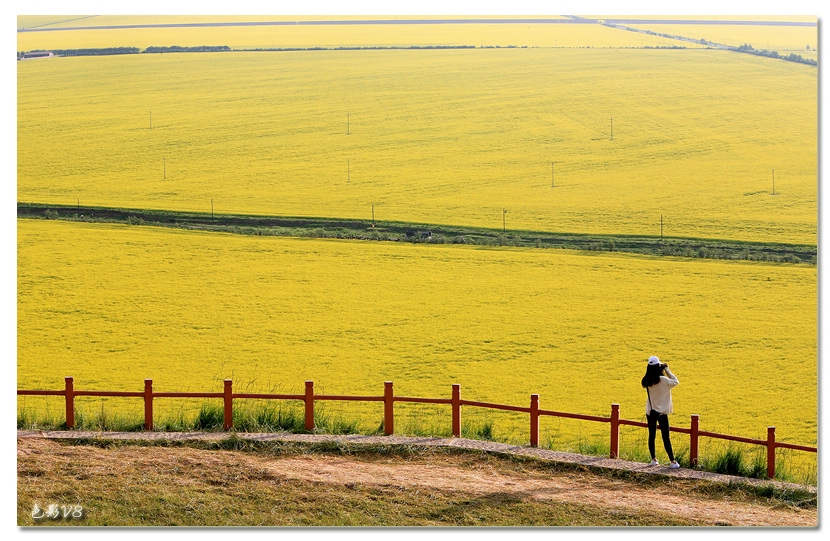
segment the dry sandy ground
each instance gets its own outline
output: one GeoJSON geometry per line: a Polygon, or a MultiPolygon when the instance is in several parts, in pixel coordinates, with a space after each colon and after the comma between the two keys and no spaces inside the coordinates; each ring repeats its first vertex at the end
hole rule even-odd
{"type": "Polygon", "coordinates": [[[371,463],[336,457],[300,457],[268,461],[263,465],[276,475],[325,483],[374,485],[462,491],[469,494],[508,493],[541,499],[588,504],[613,510],[661,509],[668,515],[681,516],[689,519],[740,526],[817,526],[817,511],[788,508],[775,508],[755,503],[737,503],[707,499],[680,494],[678,490],[655,492],[654,488],[638,488],[632,483],[615,481],[599,476],[580,474],[570,474],[541,478],[529,478],[525,475],[506,475],[490,471],[479,471],[458,467],[423,464],[393,464],[371,463]]]}
{"type": "Polygon", "coordinates": [[[505,493],[522,497],[592,505],[613,512],[660,508],[668,515],[686,518],[710,525],[817,527],[817,509],[803,509],[746,501],[715,499],[694,494],[683,488],[687,485],[667,483],[642,486],[634,482],[584,472],[550,473],[530,469],[513,471],[508,468],[496,468],[496,463],[464,463],[459,459],[443,457],[430,463],[429,458],[403,459],[399,457],[381,458],[346,457],[325,455],[275,456],[227,451],[213,451],[176,447],[154,447],[149,454],[146,447],[128,446],[105,449],[85,446],[64,446],[57,442],[37,439],[18,439],[18,468],[31,466],[34,461],[41,467],[77,470],[81,463],[86,475],[94,475],[120,468],[145,471],[157,468],[192,468],[196,471],[230,468],[245,477],[245,472],[267,472],[279,479],[294,479],[343,486],[354,485],[388,487],[404,487],[411,490],[439,490],[474,495],[505,493]]]}

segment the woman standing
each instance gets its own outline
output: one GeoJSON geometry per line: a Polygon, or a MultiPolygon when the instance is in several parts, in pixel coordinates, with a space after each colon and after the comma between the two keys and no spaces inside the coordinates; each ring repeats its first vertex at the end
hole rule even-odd
{"type": "Polygon", "coordinates": [[[673,408],[671,394],[671,389],[679,383],[677,377],[672,374],[667,364],[661,363],[658,357],[652,355],[648,361],[646,373],[641,382],[642,386],[647,390],[648,395],[646,410],[649,434],[648,443],[652,466],[660,464],[655,455],[655,444],[657,425],[659,424],[665,449],[670,461],[669,468],[680,468],[679,464],[675,461],[670,439],[670,431],[668,419],[668,414],[673,413],[673,408]]]}

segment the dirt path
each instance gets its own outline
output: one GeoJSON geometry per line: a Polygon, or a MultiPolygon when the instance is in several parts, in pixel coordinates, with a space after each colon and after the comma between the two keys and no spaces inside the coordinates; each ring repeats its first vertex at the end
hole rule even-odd
{"type": "MultiPolygon", "coordinates": [[[[753,479],[716,473],[695,469],[669,469],[664,465],[653,467],[645,463],[633,462],[620,459],[612,459],[510,444],[461,438],[315,434],[270,433],[234,433],[235,438],[257,442],[288,442],[313,444],[326,443],[337,443],[352,446],[375,445],[398,445],[424,447],[446,447],[481,451],[488,453],[531,457],[548,461],[578,465],[589,467],[686,479],[694,479],[720,483],[736,483],[790,490],[804,490],[817,493],[816,487],[769,480],[753,479]]],[[[218,432],[167,432],[153,431],[131,432],[106,432],[75,430],[60,431],[17,430],[18,438],[73,440],[85,439],[123,441],[137,440],[144,441],[220,441],[229,437],[228,433],[218,432]]]]}
{"type": "Polygon", "coordinates": [[[581,504],[606,509],[609,513],[660,509],[671,517],[708,525],[817,527],[817,510],[730,499],[693,494],[683,482],[644,486],[636,482],[585,472],[551,473],[536,469],[519,469],[499,468],[495,463],[466,461],[460,458],[446,458],[431,461],[429,457],[334,456],[321,454],[280,456],[232,451],[213,451],[182,447],[153,447],[151,454],[142,446],[124,446],[105,448],[66,444],[39,438],[18,438],[18,475],[27,475],[26,470],[35,467],[53,471],[73,471],[84,480],[113,474],[116,469],[127,468],[131,474],[151,475],[161,468],[188,471],[196,478],[205,471],[232,471],[241,479],[257,477],[266,471],[272,479],[306,481],[330,486],[397,488],[458,493],[459,497],[507,494],[522,498],[581,504]]]}
{"type": "Polygon", "coordinates": [[[302,480],[341,485],[358,484],[369,486],[387,486],[458,491],[468,494],[483,495],[501,493],[546,500],[587,504],[606,508],[610,511],[637,511],[645,508],[662,510],[668,515],[715,524],[742,526],[817,526],[817,511],[788,508],[775,509],[767,505],[721,501],[679,494],[677,490],[660,490],[656,495],[654,488],[638,489],[631,483],[610,480],[599,476],[577,474],[543,478],[537,478],[482,471],[471,471],[459,467],[422,464],[382,464],[328,457],[303,457],[266,461],[260,464],[275,475],[302,480]]]}

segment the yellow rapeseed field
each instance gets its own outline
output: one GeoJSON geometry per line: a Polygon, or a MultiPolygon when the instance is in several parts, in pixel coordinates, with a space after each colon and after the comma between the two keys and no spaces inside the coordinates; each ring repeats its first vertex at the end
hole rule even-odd
{"type": "MultiPolygon", "coordinates": [[[[663,258],[550,250],[238,236],[144,227],[32,220],[18,220],[18,388],[59,388],[70,374],[79,390],[142,390],[144,378],[152,378],[157,391],[220,391],[223,378],[232,378],[240,388],[300,394],[304,380],[314,380],[319,393],[381,395],[384,381],[395,381],[397,395],[449,397],[451,383],[459,383],[466,399],[528,406],[530,393],[540,393],[542,408],[608,416],[611,403],[620,403],[623,418],[642,419],[646,397],[639,383],[647,357],[655,353],[670,364],[682,383],[674,392],[676,425],[688,426],[690,414],[700,414],[703,429],[763,438],[767,426],[779,426],[778,439],[803,444],[816,443],[817,359],[816,270],[814,266],[663,258]]],[[[565,440],[591,432],[606,438],[607,424],[545,420],[543,435],[565,440]]],[[[490,413],[498,434],[527,439],[527,416],[490,413]]],[[[106,408],[142,412],[140,399],[111,399],[106,408]]],[[[157,411],[181,407],[180,401],[158,399],[157,411]]],[[[377,405],[366,405],[364,414],[378,423],[381,415],[377,405]]],[[[95,411],[102,399],[78,399],[95,411]]],[[[29,407],[42,407],[36,398],[20,398],[29,407]]],[[[449,411],[439,408],[444,423],[449,423],[449,411]]]]}
{"type": "MultiPolygon", "coordinates": [[[[286,26],[263,24],[269,22],[283,22],[345,20],[371,21],[413,19],[400,16],[237,16],[104,16],[77,18],[73,17],[18,17],[18,28],[36,29],[49,28],[49,32],[18,32],[18,50],[125,47],[226,45],[234,49],[337,47],[475,46],[480,47],[506,46],[529,47],[617,47],[670,46],[678,44],[674,40],[611,29],[600,25],[572,24],[405,24],[296,25],[286,26]],[[190,27],[151,27],[155,25],[190,24],[196,23],[260,23],[248,26],[190,27]],[[132,28],[99,28],[103,26],[125,26],[139,26],[132,28]],[[90,28],[81,31],[68,29],[74,27],[90,28]]],[[[528,16],[521,19],[563,19],[561,16],[528,16]]],[[[447,19],[452,17],[420,16],[416,20],[447,19]]],[[[485,18],[481,16],[462,17],[468,20],[485,18]]],[[[506,20],[519,17],[497,17],[506,20]]]]}
{"type": "MultiPolygon", "coordinates": [[[[73,26],[286,20],[291,17],[21,17],[17,28],[65,28],[54,32],[18,32],[18,50],[100,47],[228,45],[235,48],[472,45],[473,49],[263,51],[52,58],[17,62],[17,194],[19,202],[297,216],[385,220],[556,232],[660,235],[702,238],[814,244],[817,239],[817,67],[686,44],[687,49],[657,49],[682,42],[603,26],[578,24],[268,26],[67,30],[73,26]]],[[[236,389],[300,394],[304,380],[314,380],[318,393],[380,395],[385,381],[394,381],[398,396],[450,397],[450,384],[459,383],[467,399],[523,405],[537,392],[545,409],[607,416],[617,402],[625,419],[643,419],[645,395],[639,383],[647,356],[658,354],[679,376],[673,423],[688,427],[690,414],[701,415],[701,429],[763,439],[767,426],[778,426],[778,440],[810,445],[817,442],[817,268],[808,265],[650,257],[596,252],[245,236],[110,224],[18,219],[17,388],[61,389],[64,376],[74,376],[78,390],[141,390],[147,377],[158,391],[220,391],[222,379],[233,378],[236,389]]],[[[692,37],[792,52],[815,47],[816,29],[688,25],[692,37]]],[[[542,442],[607,441],[606,424],[543,419],[542,442]]],[[[494,421],[496,437],[527,443],[527,416],[464,408],[464,422],[494,421]]],[[[448,408],[396,404],[399,434],[420,423],[449,425],[448,408]]],[[[78,398],[78,409],[142,414],[140,399],[78,398]]],[[[326,408],[377,428],[381,415],[379,404],[326,404],[326,408]]],[[[18,397],[22,410],[61,412],[60,398],[18,397]]],[[[156,415],[196,409],[202,400],[157,399],[156,415]]],[[[685,35],[686,25],[643,25],[643,29],[685,35]]],[[[623,445],[642,442],[642,430],[625,429],[623,445]]]]}
{"type": "Polygon", "coordinates": [[[22,201],[206,211],[213,199],[217,212],[368,218],[373,204],[379,220],[501,227],[504,208],[509,229],[658,235],[662,214],[666,235],[747,240],[815,243],[817,227],[817,69],[812,66],[714,50],[527,49],[476,49],[217,53],[65,58],[18,62],[18,199],[22,201]]]}
{"type": "MultiPolygon", "coordinates": [[[[695,39],[704,39],[708,41],[735,47],[748,44],[757,49],[775,50],[784,56],[794,53],[806,58],[817,59],[818,32],[815,26],[731,25],[713,24],[709,25],[689,24],[635,24],[630,27],[648,30],[658,33],[688,37],[695,39]]],[[[786,21],[816,23],[816,17],[786,17],[786,21]]]]}

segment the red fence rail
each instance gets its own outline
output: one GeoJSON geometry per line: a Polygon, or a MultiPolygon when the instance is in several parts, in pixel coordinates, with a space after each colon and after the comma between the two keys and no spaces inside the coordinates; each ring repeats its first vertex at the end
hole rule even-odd
{"type": "MultiPolygon", "coordinates": [[[[323,395],[314,393],[314,383],[306,380],[304,394],[233,393],[233,380],[224,380],[223,392],[153,392],[152,379],[145,379],[144,392],[82,391],[75,390],[73,377],[65,377],[65,390],[18,390],[17,395],[64,396],[66,407],[66,426],[73,429],[75,425],[74,397],[79,396],[112,397],[130,397],[143,398],[145,409],[145,430],[153,430],[153,403],[155,398],[222,398],[224,405],[224,430],[233,429],[233,399],[267,399],[304,401],[305,411],[305,428],[310,431],[314,429],[314,403],[319,400],[384,402],[384,433],[391,436],[394,432],[394,403],[400,402],[443,404],[450,405],[452,413],[452,435],[459,438],[461,434],[461,406],[467,406],[527,413],[530,417],[530,446],[537,447],[539,440],[539,420],[541,416],[549,416],[606,423],[610,424],[610,458],[619,458],[619,429],[621,425],[640,427],[648,427],[645,422],[621,419],[619,404],[612,404],[610,417],[604,417],[553,411],[540,409],[539,394],[531,394],[530,406],[526,407],[480,402],[461,399],[460,385],[453,383],[451,398],[425,398],[394,396],[393,382],[384,382],[384,396],[323,395]]],[[[775,427],[768,427],[766,441],[704,431],[699,429],[699,414],[691,415],[691,428],[670,427],[671,431],[690,435],[690,462],[693,467],[698,465],[699,437],[706,437],[766,446],[767,452],[767,472],[769,479],[775,476],[775,449],[790,449],[817,453],[816,447],[777,442],[775,438],[775,427]]]]}

